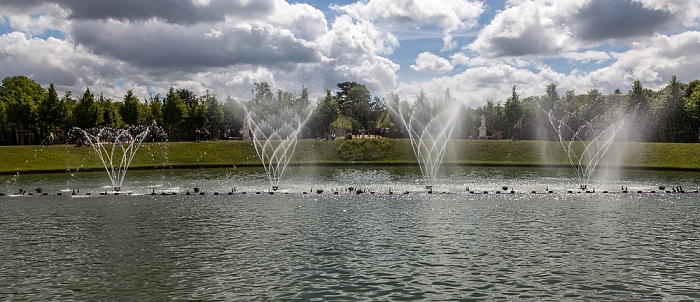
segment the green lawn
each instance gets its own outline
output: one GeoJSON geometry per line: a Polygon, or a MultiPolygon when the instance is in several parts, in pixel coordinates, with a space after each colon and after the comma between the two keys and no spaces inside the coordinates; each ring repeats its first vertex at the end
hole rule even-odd
{"type": "MultiPolygon", "coordinates": [[[[203,143],[185,142],[161,143],[144,143],[138,151],[130,167],[144,169],[163,167],[216,167],[261,165],[251,141],[211,141],[203,143]]],[[[466,165],[516,166],[569,166],[569,161],[559,142],[528,141],[452,140],[444,159],[445,164],[466,165]]],[[[410,141],[405,139],[400,140],[355,139],[348,141],[342,140],[331,141],[300,140],[291,163],[306,165],[346,165],[363,163],[382,164],[416,164],[410,141]]],[[[51,146],[0,146],[0,173],[7,174],[33,172],[53,172],[79,169],[84,170],[102,169],[102,164],[92,149],[87,147],[78,148],[72,145],[55,145],[51,146]]],[[[610,148],[599,165],[610,165],[631,168],[682,170],[700,170],[700,144],[646,143],[615,143],[610,148]]]]}

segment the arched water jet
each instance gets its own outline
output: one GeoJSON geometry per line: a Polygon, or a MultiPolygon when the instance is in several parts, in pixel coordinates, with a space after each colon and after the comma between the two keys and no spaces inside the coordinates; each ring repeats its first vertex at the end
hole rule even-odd
{"type": "Polygon", "coordinates": [[[545,111],[550,123],[557,135],[560,143],[566,153],[571,166],[582,190],[586,190],[593,174],[597,166],[605,156],[614,141],[617,134],[624,126],[625,122],[625,118],[618,118],[612,121],[597,117],[591,120],[586,120],[578,116],[573,112],[565,113],[561,118],[557,118],[552,110],[545,111]]]}
{"type": "Polygon", "coordinates": [[[79,133],[78,139],[80,143],[92,147],[98,157],[103,165],[111,182],[114,191],[120,191],[127,172],[130,165],[139,148],[146,137],[151,133],[151,129],[156,125],[141,127],[135,127],[127,129],[101,128],[94,131],[93,134],[86,130],[76,127],[72,128],[79,133]]]}
{"type": "Polygon", "coordinates": [[[252,102],[245,106],[247,124],[250,128],[252,141],[258,156],[268,177],[271,187],[274,191],[278,191],[280,181],[296,149],[297,143],[302,131],[312,115],[315,105],[311,104],[305,107],[301,104],[293,104],[285,106],[281,103],[271,107],[269,103],[258,103],[252,102]]]}
{"type": "Polygon", "coordinates": [[[398,117],[407,131],[414,154],[420,167],[421,173],[427,190],[431,191],[436,182],[437,176],[443,163],[449,142],[452,137],[457,122],[461,104],[450,97],[448,92],[446,98],[441,101],[431,102],[422,93],[411,108],[400,104],[396,99],[388,106],[394,116],[398,117]]]}

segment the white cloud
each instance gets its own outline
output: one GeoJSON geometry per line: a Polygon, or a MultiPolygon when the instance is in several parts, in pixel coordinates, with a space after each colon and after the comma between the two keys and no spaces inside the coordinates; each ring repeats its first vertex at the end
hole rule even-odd
{"type": "Polygon", "coordinates": [[[53,38],[44,39],[34,38],[26,34],[18,32],[13,32],[0,36],[0,65],[3,66],[2,72],[4,76],[17,75],[26,75],[45,85],[53,81],[59,87],[76,90],[72,87],[85,87],[95,84],[97,78],[108,77],[121,67],[119,63],[106,65],[107,61],[91,53],[82,47],[77,47],[69,42],[53,38]]]}
{"type": "Polygon", "coordinates": [[[446,49],[453,45],[453,37],[479,28],[477,22],[485,10],[484,2],[471,0],[426,1],[420,0],[363,0],[350,5],[336,7],[330,23],[323,12],[307,4],[275,0],[194,0],[177,2],[178,12],[166,12],[157,8],[164,0],[129,0],[78,7],[72,0],[9,0],[0,3],[0,16],[13,31],[0,36],[0,77],[22,74],[33,78],[43,85],[55,82],[60,91],[72,90],[75,95],[89,88],[119,100],[127,89],[133,89],[142,98],[153,92],[165,94],[170,86],[191,89],[199,95],[208,90],[217,93],[222,101],[228,95],[238,99],[248,99],[253,82],[268,82],[273,88],[298,93],[302,85],[310,89],[313,98],[320,96],[340,82],[354,81],[366,84],[372,92],[381,95],[394,90],[407,99],[413,99],[421,88],[434,97],[442,97],[445,89],[472,107],[480,106],[487,100],[502,101],[509,96],[511,87],[515,85],[521,96],[542,95],[547,84],[556,83],[561,91],[574,90],[580,94],[594,88],[608,94],[616,88],[626,91],[634,79],[640,79],[647,88],[657,89],[666,85],[671,74],[686,82],[697,78],[697,68],[700,64],[700,34],[686,26],[697,26],[699,0],[632,0],[628,1],[586,0],[559,1],[543,0],[512,0],[481,29],[477,38],[460,52],[434,53],[441,47],[446,49]],[[598,32],[598,25],[635,13],[655,18],[643,24],[649,33],[632,28],[614,28],[598,32]],[[596,14],[597,10],[609,7],[613,2],[625,9],[618,15],[596,14]],[[421,40],[398,40],[397,35],[418,31],[421,40]],[[66,39],[42,38],[47,30],[65,33],[66,39]],[[407,47],[419,54],[413,62],[402,53],[407,47]],[[420,71],[442,73],[431,79],[420,71]],[[551,66],[551,61],[567,62],[571,65],[551,66]],[[111,10],[117,6],[128,8],[121,11],[111,10]]]}
{"type": "Polygon", "coordinates": [[[324,55],[325,61],[331,65],[332,71],[329,70],[328,78],[335,83],[351,80],[366,84],[373,91],[387,91],[396,85],[396,73],[400,66],[382,55],[391,54],[398,45],[398,41],[395,36],[379,31],[370,21],[356,20],[344,15],[337,17],[328,33],[317,40],[320,49],[324,55]]]}
{"type": "Polygon", "coordinates": [[[198,7],[204,7],[209,5],[210,4],[210,0],[192,0],[193,4],[198,7]]]}
{"type": "Polygon", "coordinates": [[[576,61],[587,63],[591,62],[595,62],[596,64],[600,64],[606,62],[612,58],[608,53],[601,51],[588,50],[586,51],[575,51],[563,53],[562,52],[561,57],[576,61]]]}
{"type": "Polygon", "coordinates": [[[629,0],[610,1],[606,0],[583,0],[561,1],[533,0],[511,0],[503,11],[498,12],[491,22],[482,29],[477,39],[467,48],[488,57],[505,57],[512,56],[537,58],[542,57],[552,57],[573,52],[580,52],[580,48],[596,48],[606,42],[625,44],[643,37],[651,37],[656,34],[676,28],[682,23],[689,25],[700,17],[699,10],[700,0],[683,1],[629,0]]]}
{"type": "Polygon", "coordinates": [[[689,81],[697,78],[697,66],[700,66],[700,55],[696,50],[700,48],[700,31],[689,31],[675,35],[659,35],[645,42],[635,43],[631,50],[613,54],[616,62],[605,68],[595,71],[590,74],[591,79],[600,85],[605,85],[611,88],[616,84],[623,83],[627,86],[637,79],[649,88],[658,89],[666,85],[672,75],[676,75],[682,81],[689,81]]]}
{"type": "Polygon", "coordinates": [[[443,0],[439,1],[425,0],[370,0],[368,1],[359,1],[355,3],[343,6],[334,6],[335,9],[359,20],[371,20],[381,22],[387,22],[392,26],[409,26],[436,25],[443,30],[443,49],[448,50],[455,47],[452,32],[477,26],[478,17],[485,11],[485,6],[481,1],[467,0],[443,0]]]}
{"type": "Polygon", "coordinates": [[[532,1],[526,1],[507,8],[497,14],[491,22],[482,29],[477,39],[468,46],[469,49],[489,57],[530,56],[552,55],[570,47],[571,38],[566,27],[561,24],[560,14],[565,13],[561,7],[542,4],[532,1]]]}
{"type": "Polygon", "coordinates": [[[453,70],[454,66],[447,60],[434,54],[430,52],[421,52],[416,59],[415,64],[410,66],[413,69],[417,71],[438,72],[447,72],[453,70]]]}

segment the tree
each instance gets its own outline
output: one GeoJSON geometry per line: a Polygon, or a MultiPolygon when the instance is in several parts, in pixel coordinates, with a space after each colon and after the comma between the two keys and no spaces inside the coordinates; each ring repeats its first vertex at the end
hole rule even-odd
{"type": "Polygon", "coordinates": [[[626,108],[628,112],[636,111],[643,112],[647,112],[648,108],[648,100],[645,93],[644,89],[640,80],[634,80],[632,87],[628,94],[628,100],[626,108]]]}
{"type": "Polygon", "coordinates": [[[195,93],[190,90],[189,90],[181,88],[176,90],[176,92],[182,103],[188,107],[188,109],[194,108],[195,106],[199,105],[199,101],[195,93]]]}
{"type": "MultiPolygon", "coordinates": [[[[326,134],[334,132],[331,129],[331,124],[338,119],[339,113],[337,103],[333,97],[330,90],[327,90],[325,97],[319,100],[312,117],[311,123],[312,125],[312,135],[316,137],[320,137],[326,134]]],[[[342,133],[335,133],[337,134],[343,134],[342,133]]]]}
{"type": "Polygon", "coordinates": [[[77,100],[73,98],[72,92],[67,90],[61,98],[61,101],[64,105],[64,109],[66,118],[62,126],[62,129],[67,131],[71,129],[74,125],[74,121],[75,119],[74,114],[74,110],[77,105],[77,100]]]}
{"type": "Polygon", "coordinates": [[[147,106],[148,112],[150,118],[149,122],[153,122],[159,125],[164,125],[163,116],[163,107],[161,98],[159,93],[151,97],[149,101],[147,106]]]}
{"type": "Polygon", "coordinates": [[[265,82],[260,83],[254,83],[254,87],[252,91],[253,97],[252,102],[258,105],[266,104],[271,106],[273,99],[273,94],[270,85],[265,82]]]}
{"type": "Polygon", "coordinates": [[[77,103],[73,110],[74,124],[78,127],[85,129],[93,128],[97,126],[101,121],[102,117],[100,107],[95,101],[94,95],[92,93],[88,87],[80,98],[77,103]]]}
{"type": "Polygon", "coordinates": [[[646,129],[653,125],[648,125],[646,121],[649,111],[649,105],[647,96],[640,80],[635,80],[628,94],[627,104],[626,102],[625,110],[630,117],[630,121],[632,124],[631,130],[629,134],[631,139],[634,141],[640,141],[645,137],[647,132],[646,129]]]}
{"type": "Polygon", "coordinates": [[[33,80],[25,76],[11,76],[3,79],[0,91],[0,101],[6,105],[5,109],[7,121],[13,124],[16,130],[32,130],[36,134],[35,124],[37,119],[37,108],[39,103],[43,101],[47,96],[47,92],[37,83],[33,80]]]}
{"type": "Polygon", "coordinates": [[[337,84],[337,86],[341,90],[336,93],[336,99],[340,113],[354,120],[355,127],[371,128],[372,112],[371,106],[372,98],[370,92],[364,85],[354,82],[345,82],[337,84]]]}
{"type": "Polygon", "coordinates": [[[187,109],[187,115],[185,116],[186,120],[186,126],[191,129],[201,128],[207,126],[207,109],[205,105],[199,103],[192,107],[187,109]]]}
{"type": "Polygon", "coordinates": [[[276,103],[282,106],[288,107],[290,106],[294,106],[296,103],[296,99],[295,99],[293,94],[289,92],[283,91],[282,89],[278,89],[277,92],[277,96],[276,103]]]}
{"type": "Polygon", "coordinates": [[[558,106],[559,102],[559,97],[557,89],[557,85],[554,83],[550,83],[546,88],[546,96],[541,100],[543,100],[542,105],[542,109],[546,111],[553,110],[558,106]]]}
{"type": "Polygon", "coordinates": [[[134,126],[138,124],[141,118],[140,113],[140,103],[137,97],[134,95],[132,90],[128,90],[125,95],[123,104],[119,107],[119,112],[123,121],[128,125],[134,126]]]}
{"type": "Polygon", "coordinates": [[[0,99],[0,144],[4,144],[5,140],[6,124],[7,124],[6,111],[5,106],[6,108],[5,102],[0,99]]]}
{"type": "Polygon", "coordinates": [[[669,84],[666,89],[667,91],[662,108],[663,112],[661,115],[663,128],[665,132],[662,136],[666,141],[677,142],[681,131],[686,130],[686,127],[689,123],[686,115],[685,114],[685,101],[681,87],[681,83],[678,81],[676,75],[672,76],[669,84]]]}
{"type": "Polygon", "coordinates": [[[223,109],[214,95],[210,95],[207,91],[206,98],[206,117],[208,126],[213,137],[220,137],[218,131],[222,129],[223,125],[223,109]]]}
{"type": "Polygon", "coordinates": [[[368,130],[371,128],[373,128],[371,124],[372,118],[372,113],[370,104],[372,99],[368,89],[363,85],[358,85],[349,90],[346,101],[351,104],[351,109],[349,117],[358,122],[358,126],[368,130]]]}
{"type": "MultiPolygon", "coordinates": [[[[180,137],[179,132],[179,128],[184,120],[185,118],[186,110],[187,110],[180,97],[173,87],[171,87],[164,101],[162,110],[163,118],[163,123],[168,130],[173,131],[177,131],[177,136],[179,140],[180,137]]],[[[169,137],[173,137],[172,135],[169,137]]]]}
{"type": "Polygon", "coordinates": [[[311,103],[309,97],[308,88],[304,87],[303,87],[299,98],[296,99],[296,106],[299,108],[304,109],[308,108],[311,103]]]}
{"type": "Polygon", "coordinates": [[[226,101],[222,106],[223,114],[223,119],[222,126],[227,129],[228,135],[233,136],[240,136],[239,130],[243,127],[243,121],[245,113],[242,105],[237,101],[229,96],[226,101]]]}
{"type": "Polygon", "coordinates": [[[693,90],[689,92],[689,95],[686,99],[685,110],[690,119],[691,129],[691,133],[697,134],[698,142],[700,142],[700,83],[697,85],[693,85],[693,90]],[[698,133],[693,131],[697,129],[698,133]]]}
{"type": "Polygon", "coordinates": [[[97,103],[99,105],[102,116],[101,120],[98,123],[98,125],[103,127],[118,128],[122,126],[122,122],[121,117],[118,112],[117,104],[113,102],[111,98],[106,98],[100,93],[97,103]]]}
{"type": "Polygon", "coordinates": [[[351,89],[360,85],[355,82],[345,82],[341,83],[338,83],[337,86],[341,90],[336,93],[336,99],[340,113],[347,116],[351,115],[353,104],[353,100],[348,100],[348,96],[351,89]]]}
{"type": "Polygon", "coordinates": [[[512,95],[506,100],[504,111],[505,109],[505,119],[506,127],[505,132],[506,136],[512,139],[516,139],[518,130],[521,124],[522,112],[519,96],[516,92],[516,86],[512,86],[512,95]]]}
{"type": "Polygon", "coordinates": [[[48,131],[62,128],[66,123],[69,117],[67,109],[67,105],[63,100],[59,98],[53,83],[50,83],[47,96],[43,101],[39,103],[38,110],[38,118],[42,134],[42,138],[46,136],[48,131]]]}
{"type": "Polygon", "coordinates": [[[562,119],[563,115],[563,109],[561,105],[560,97],[558,93],[557,86],[555,83],[551,83],[546,87],[545,96],[541,98],[540,106],[541,108],[537,113],[537,121],[533,122],[537,129],[537,138],[551,141],[559,139],[550,122],[550,118],[562,119]]]}

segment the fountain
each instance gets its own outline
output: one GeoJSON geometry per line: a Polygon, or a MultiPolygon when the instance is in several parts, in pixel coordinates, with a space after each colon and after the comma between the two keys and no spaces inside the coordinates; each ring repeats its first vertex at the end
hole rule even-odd
{"type": "Polygon", "coordinates": [[[143,141],[151,131],[151,127],[137,127],[126,129],[102,128],[96,130],[96,134],[93,134],[86,130],[75,127],[74,129],[80,133],[79,138],[81,144],[85,144],[93,148],[94,151],[101,161],[110,179],[114,191],[119,192],[121,188],[129,166],[143,141]]]}
{"type": "Polygon", "coordinates": [[[453,134],[460,110],[460,104],[450,97],[448,91],[445,98],[441,101],[435,102],[428,101],[422,93],[411,108],[407,106],[402,106],[395,100],[389,107],[393,114],[399,118],[406,129],[410,139],[412,148],[418,162],[427,191],[431,192],[444,158],[448,143],[453,134]]]}
{"type": "Polygon", "coordinates": [[[579,180],[579,188],[585,191],[597,166],[601,161],[609,149],[617,134],[621,130],[624,125],[624,118],[620,118],[613,120],[609,120],[603,117],[598,117],[588,120],[581,117],[574,112],[565,113],[560,119],[556,117],[552,110],[546,111],[549,121],[557,135],[560,143],[567,155],[568,159],[577,179],[579,180]]]}
{"type": "Polygon", "coordinates": [[[269,102],[250,102],[246,107],[245,124],[250,126],[250,135],[257,154],[261,161],[273,191],[278,191],[279,183],[295,151],[298,139],[305,125],[312,115],[315,105],[293,104],[284,105],[280,104],[273,105],[269,102]]]}

